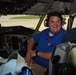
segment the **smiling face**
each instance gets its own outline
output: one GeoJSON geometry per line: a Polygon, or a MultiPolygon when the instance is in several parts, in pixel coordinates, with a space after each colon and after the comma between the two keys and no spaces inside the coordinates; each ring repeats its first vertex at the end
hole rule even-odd
{"type": "Polygon", "coordinates": [[[50,30],[52,34],[55,34],[59,32],[62,26],[61,23],[61,19],[59,17],[55,16],[51,16],[49,19],[48,24],[50,30]]]}

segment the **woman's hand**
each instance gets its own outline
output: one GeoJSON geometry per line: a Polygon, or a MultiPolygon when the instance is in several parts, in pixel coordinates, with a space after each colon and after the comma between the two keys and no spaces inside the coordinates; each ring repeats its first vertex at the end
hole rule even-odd
{"type": "Polygon", "coordinates": [[[35,57],[36,55],[35,51],[34,50],[30,52],[31,58],[35,57]]]}
{"type": "Polygon", "coordinates": [[[28,65],[31,61],[31,56],[30,52],[28,52],[24,59],[25,59],[25,62],[27,62],[28,65]]]}

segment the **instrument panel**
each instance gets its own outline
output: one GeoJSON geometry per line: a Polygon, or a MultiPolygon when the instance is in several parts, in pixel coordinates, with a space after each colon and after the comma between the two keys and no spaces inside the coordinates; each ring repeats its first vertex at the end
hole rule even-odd
{"type": "Polygon", "coordinates": [[[27,28],[20,26],[16,26],[12,27],[0,27],[0,51],[6,50],[8,53],[12,51],[18,51],[22,49],[23,47],[24,42],[28,40],[30,37],[30,35],[33,35],[34,31],[35,30],[27,28]]]}
{"type": "Polygon", "coordinates": [[[8,34],[6,36],[5,34],[5,39],[4,39],[7,47],[9,48],[6,48],[10,51],[17,51],[22,49],[23,43],[29,38],[25,35],[20,35],[10,34],[12,35],[8,34]]]}

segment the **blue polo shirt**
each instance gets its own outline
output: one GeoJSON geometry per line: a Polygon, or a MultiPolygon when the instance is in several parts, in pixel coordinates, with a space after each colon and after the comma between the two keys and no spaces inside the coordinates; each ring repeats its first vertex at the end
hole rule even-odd
{"type": "MultiPolygon", "coordinates": [[[[49,36],[49,32],[50,32],[49,28],[46,29],[39,33],[33,36],[33,38],[36,44],[37,43],[38,43],[37,47],[35,49],[36,51],[47,52],[53,52],[54,48],[56,45],[61,43],[61,40],[63,36],[66,32],[62,27],[61,30],[56,34],[52,36],[49,36]]],[[[38,64],[44,67],[47,67],[49,63],[49,60],[47,60],[38,56],[37,56],[33,58],[33,61],[38,64]]]]}

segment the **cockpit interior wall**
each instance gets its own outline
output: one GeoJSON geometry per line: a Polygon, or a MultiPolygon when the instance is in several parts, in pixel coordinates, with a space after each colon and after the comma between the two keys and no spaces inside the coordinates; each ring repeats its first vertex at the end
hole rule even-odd
{"type": "MultiPolygon", "coordinates": [[[[58,1],[67,2],[75,2],[76,0],[55,0],[53,1],[58,1]]],[[[42,2],[46,2],[47,3],[52,1],[53,0],[37,0],[39,3],[39,1],[42,2]]]]}
{"type": "Polygon", "coordinates": [[[14,14],[29,14],[40,15],[45,14],[54,10],[57,11],[59,11],[64,12],[66,7],[68,8],[66,9],[68,9],[70,13],[75,13],[76,11],[76,2],[75,4],[76,0],[29,0],[31,1],[27,0],[15,0],[17,1],[13,0],[3,0],[1,1],[0,2],[1,7],[0,5],[1,8],[0,13],[1,15],[14,14]]]}
{"type": "Polygon", "coordinates": [[[68,2],[75,2],[76,0],[54,0],[57,1],[68,2]]]}

